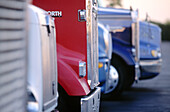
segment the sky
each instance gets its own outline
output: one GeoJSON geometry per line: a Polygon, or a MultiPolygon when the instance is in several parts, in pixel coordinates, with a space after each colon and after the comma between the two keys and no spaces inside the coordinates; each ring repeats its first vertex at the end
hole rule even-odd
{"type": "Polygon", "coordinates": [[[147,12],[149,16],[152,21],[156,21],[158,22],[165,23],[168,19],[170,22],[170,0],[122,0],[122,4],[124,8],[128,8],[129,9],[131,5],[133,9],[139,9],[139,16],[140,20],[144,20],[146,18],[146,14],[147,12]]]}

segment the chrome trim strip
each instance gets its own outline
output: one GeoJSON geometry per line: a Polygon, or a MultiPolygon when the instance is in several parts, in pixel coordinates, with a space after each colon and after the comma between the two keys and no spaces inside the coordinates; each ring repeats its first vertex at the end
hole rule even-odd
{"type": "Polygon", "coordinates": [[[160,73],[162,64],[162,59],[158,59],[160,60],[149,60],[141,61],[140,64],[141,68],[141,72],[144,71],[145,72],[156,73],[160,73]]]}
{"type": "Polygon", "coordinates": [[[144,60],[140,61],[140,66],[148,66],[161,65],[162,63],[162,59],[158,59],[160,60],[144,60]]]}
{"type": "Polygon", "coordinates": [[[95,11],[96,9],[94,5],[93,7],[92,0],[86,0],[86,15],[87,19],[86,23],[87,33],[87,68],[88,78],[88,82],[90,82],[90,88],[93,89],[99,84],[98,75],[98,33],[97,29],[98,31],[97,24],[97,11],[95,11]]]}

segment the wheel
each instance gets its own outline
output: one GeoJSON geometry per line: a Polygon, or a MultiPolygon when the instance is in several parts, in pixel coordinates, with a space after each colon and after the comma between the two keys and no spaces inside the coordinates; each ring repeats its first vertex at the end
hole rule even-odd
{"type": "Polygon", "coordinates": [[[119,79],[119,75],[117,70],[116,70],[114,66],[110,65],[108,78],[106,83],[107,87],[106,85],[106,90],[105,94],[106,94],[112,91],[117,87],[119,79]]]}
{"type": "Polygon", "coordinates": [[[111,93],[113,96],[117,96],[121,95],[121,94],[125,88],[127,83],[127,77],[126,73],[127,69],[126,70],[126,65],[124,64],[120,61],[116,59],[112,60],[111,64],[113,65],[111,66],[115,66],[114,67],[118,73],[118,80],[117,84],[115,88],[111,93]]]}
{"type": "Polygon", "coordinates": [[[61,86],[61,85],[58,84],[58,93],[59,91],[58,105],[57,110],[58,108],[59,112],[80,112],[81,108],[80,101],[80,97],[74,96],[69,96],[61,86]]]}

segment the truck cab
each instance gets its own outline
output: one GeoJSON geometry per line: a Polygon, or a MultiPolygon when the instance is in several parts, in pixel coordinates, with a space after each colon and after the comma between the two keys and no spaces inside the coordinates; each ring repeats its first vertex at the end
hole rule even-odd
{"type": "Polygon", "coordinates": [[[34,112],[51,111],[56,109],[58,97],[57,80],[57,68],[56,47],[56,42],[55,27],[53,19],[43,10],[33,5],[29,5],[28,10],[29,13],[28,18],[28,47],[28,76],[27,80],[28,84],[27,83],[28,97],[28,103],[27,108],[29,112],[34,112]]]}
{"type": "Polygon", "coordinates": [[[118,83],[118,73],[115,68],[111,65],[112,51],[112,40],[110,32],[109,26],[105,26],[99,22],[98,23],[98,34],[99,42],[98,46],[99,52],[99,83],[100,81],[101,92],[105,94],[112,92],[114,90],[118,83]]]}
{"type": "Polygon", "coordinates": [[[119,76],[119,81],[117,87],[114,91],[118,93],[119,94],[120,93],[125,89],[131,87],[131,86],[135,80],[137,81],[143,79],[148,79],[158,75],[160,73],[161,61],[162,63],[161,54],[161,47],[160,49],[161,41],[161,31],[159,27],[155,25],[148,22],[142,22],[138,20],[138,10],[134,11],[131,9],[120,9],[110,8],[101,7],[99,10],[98,15],[99,21],[105,25],[109,25],[112,38],[112,59],[111,64],[117,69],[119,76]]]}
{"type": "Polygon", "coordinates": [[[138,80],[140,76],[139,59],[139,47],[138,20],[138,11],[133,11],[124,9],[120,9],[110,8],[100,7],[98,13],[99,22],[100,22],[106,26],[107,24],[110,28],[110,31],[112,39],[112,54],[111,65],[115,67],[118,72],[119,76],[118,84],[116,88],[114,89],[113,93],[117,94],[117,95],[121,93],[124,89],[131,85],[135,79],[138,80]]]}

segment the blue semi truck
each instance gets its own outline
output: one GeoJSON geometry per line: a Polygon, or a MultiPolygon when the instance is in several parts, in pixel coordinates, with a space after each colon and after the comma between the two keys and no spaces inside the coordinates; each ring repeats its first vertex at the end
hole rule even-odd
{"type": "Polygon", "coordinates": [[[141,75],[140,79],[147,79],[152,78],[158,75],[160,72],[162,62],[161,53],[161,29],[157,25],[150,23],[146,21],[147,22],[141,22],[140,20],[139,25],[139,36],[140,42],[139,40],[140,48],[140,63],[141,75]]]}
{"type": "Polygon", "coordinates": [[[118,83],[112,92],[112,93],[116,94],[120,94],[124,89],[131,87],[131,86],[135,80],[137,81],[139,80],[152,78],[160,73],[161,61],[162,63],[161,55],[161,51],[160,47],[161,41],[161,31],[159,27],[155,25],[148,22],[142,22],[138,20],[138,13],[137,9],[136,11],[126,9],[122,9],[108,8],[100,7],[98,10],[98,18],[100,23],[104,24],[104,26],[109,26],[109,31],[111,35],[112,39],[112,56],[110,65],[111,64],[117,70],[118,74],[118,83]]]}
{"type": "Polygon", "coordinates": [[[116,69],[110,64],[112,56],[112,40],[111,36],[109,32],[109,27],[107,26],[102,25],[104,24],[98,23],[98,41],[99,39],[98,43],[99,57],[99,65],[98,63],[99,69],[99,79],[101,90],[101,92],[107,94],[105,93],[109,93],[114,90],[118,83],[118,73],[116,69]]]}

